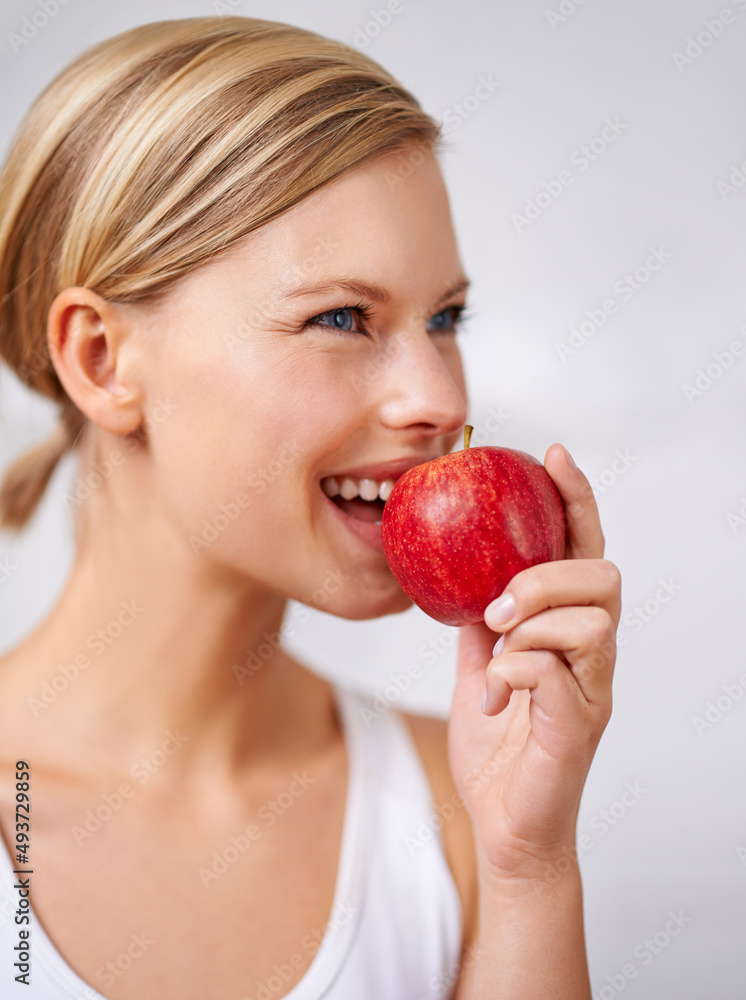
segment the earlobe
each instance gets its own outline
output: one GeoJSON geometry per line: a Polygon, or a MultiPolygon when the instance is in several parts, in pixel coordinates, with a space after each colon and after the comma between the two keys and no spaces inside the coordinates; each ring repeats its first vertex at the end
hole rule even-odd
{"type": "Polygon", "coordinates": [[[74,287],[65,290],[56,297],[48,313],[47,340],[50,358],[60,381],[72,401],[93,422],[105,430],[118,435],[128,433],[140,426],[142,421],[141,396],[138,386],[125,384],[122,379],[125,368],[123,354],[128,332],[125,318],[116,307],[89,289],[74,287]]]}

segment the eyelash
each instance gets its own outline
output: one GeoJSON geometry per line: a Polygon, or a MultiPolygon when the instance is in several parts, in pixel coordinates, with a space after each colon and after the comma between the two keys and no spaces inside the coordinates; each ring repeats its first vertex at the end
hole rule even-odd
{"type": "MultiPolygon", "coordinates": [[[[375,313],[372,308],[361,301],[354,305],[347,305],[329,310],[308,319],[304,322],[303,329],[314,327],[333,331],[342,335],[349,334],[357,336],[371,336],[367,331],[345,330],[317,322],[320,320],[340,312],[348,311],[356,313],[361,320],[364,328],[375,313]]],[[[439,331],[430,331],[437,332],[456,333],[462,331],[462,325],[471,314],[467,310],[467,305],[455,305],[444,308],[434,315],[438,315],[450,311],[453,317],[453,330],[439,331]]]]}

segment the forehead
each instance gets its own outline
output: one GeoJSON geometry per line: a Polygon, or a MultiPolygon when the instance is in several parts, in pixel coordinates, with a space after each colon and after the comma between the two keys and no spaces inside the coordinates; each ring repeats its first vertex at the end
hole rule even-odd
{"type": "Polygon", "coordinates": [[[351,168],[248,237],[231,257],[251,264],[252,275],[267,282],[276,294],[288,295],[308,278],[318,280],[335,275],[340,267],[382,283],[416,267],[423,271],[448,271],[450,278],[460,268],[448,197],[439,164],[433,153],[423,153],[419,146],[409,146],[384,154],[351,168]]]}
{"type": "Polygon", "coordinates": [[[411,307],[427,313],[446,291],[457,286],[464,276],[452,223],[447,192],[436,157],[411,144],[369,160],[344,172],[207,264],[188,274],[164,303],[171,309],[169,323],[176,326],[208,313],[215,319],[224,314],[228,319],[235,310],[258,318],[291,314],[323,305],[322,292],[301,294],[300,290],[338,283],[341,277],[384,290],[395,308],[411,307]]]}

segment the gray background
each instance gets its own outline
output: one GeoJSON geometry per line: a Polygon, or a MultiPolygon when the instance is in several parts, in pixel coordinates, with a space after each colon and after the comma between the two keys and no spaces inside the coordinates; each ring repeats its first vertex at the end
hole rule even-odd
{"type": "MultiPolygon", "coordinates": [[[[386,4],[235,1],[235,13],[295,23],[361,47],[406,83],[429,112],[446,121],[452,148],[443,158],[475,314],[461,340],[471,395],[475,442],[515,446],[539,456],[558,439],[596,483],[609,557],[622,568],[625,606],[615,686],[615,710],[588,779],[579,820],[589,954],[595,996],[676,1000],[743,998],[745,989],[746,789],[746,660],[743,638],[746,538],[745,354],[690,402],[683,390],[734,341],[746,346],[746,191],[718,187],[746,157],[746,1],[650,0],[394,2],[389,25],[379,31],[371,13],[386,4]],[[526,227],[513,219],[566,169],[572,182],[526,227]],[[592,163],[575,152],[600,134],[608,117],[626,127],[592,163]],[[681,933],[647,949],[671,911],[688,919],[681,933]],[[562,361],[557,348],[587,319],[592,335],[562,361]],[[501,84],[483,102],[469,100],[483,75],[501,84]],[[591,315],[612,297],[617,310],[594,328],[591,315]],[[655,272],[643,270],[652,247],[666,260],[655,272]],[[707,30],[700,56],[688,39],[707,30]],[[636,290],[617,284],[639,269],[636,290]],[[707,728],[695,723],[717,699],[707,728]]],[[[320,672],[365,690],[380,691],[412,663],[426,664],[421,677],[390,700],[407,709],[447,716],[455,669],[455,633],[416,610],[366,623],[345,622],[316,611],[287,644],[320,672]],[[427,661],[422,645],[432,638],[443,652],[427,661]]],[[[27,106],[51,76],[87,45],[144,21],[215,13],[211,1],[131,0],[126,4],[68,0],[20,49],[9,36],[42,9],[37,1],[4,0],[0,20],[2,91],[0,138],[3,149],[27,106]]],[[[69,569],[72,553],[70,525],[60,497],[76,476],[71,458],[59,466],[38,516],[19,539],[0,533],[0,556],[13,568],[0,585],[0,652],[12,646],[46,615],[69,569]]],[[[0,469],[52,428],[54,409],[26,392],[5,368],[0,374],[0,469]]]]}

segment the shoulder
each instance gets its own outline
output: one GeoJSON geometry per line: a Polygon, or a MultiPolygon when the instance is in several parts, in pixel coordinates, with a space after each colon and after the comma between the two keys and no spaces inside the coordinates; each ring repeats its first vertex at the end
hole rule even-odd
{"type": "Polygon", "coordinates": [[[471,820],[453,780],[448,757],[448,722],[439,718],[414,714],[399,710],[399,714],[406,723],[421,757],[424,769],[428,777],[436,811],[441,823],[445,855],[460,896],[464,920],[463,939],[465,944],[475,943],[477,926],[478,886],[474,840],[471,820]]]}

